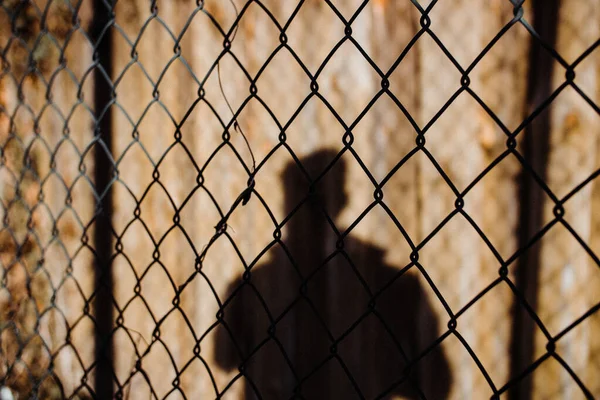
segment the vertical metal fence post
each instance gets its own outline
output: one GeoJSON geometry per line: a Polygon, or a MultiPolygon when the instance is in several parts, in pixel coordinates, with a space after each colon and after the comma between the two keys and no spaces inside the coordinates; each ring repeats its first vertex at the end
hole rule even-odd
{"type": "Polygon", "coordinates": [[[113,211],[111,182],[114,170],[112,159],[112,119],[111,106],[114,101],[112,84],[110,77],[112,70],[112,32],[111,25],[114,21],[113,0],[95,0],[92,34],[95,48],[94,60],[96,66],[94,74],[94,94],[96,119],[95,134],[97,141],[95,148],[95,183],[97,193],[100,197],[97,205],[95,230],[94,234],[96,257],[95,297],[94,304],[96,323],[96,356],[95,385],[96,399],[113,399],[113,348],[112,337],[113,317],[112,294],[113,287],[112,266],[112,233],[111,220],[113,211]]]}
{"type": "MultiPolygon", "coordinates": [[[[528,243],[543,227],[544,195],[543,190],[527,170],[523,170],[520,179],[520,216],[518,236],[519,248],[525,248],[528,243]]],[[[528,113],[550,96],[552,92],[553,58],[538,40],[532,40],[529,58],[529,71],[527,93],[528,113]]],[[[534,344],[536,326],[532,318],[519,301],[515,305],[511,349],[511,376],[515,377],[534,363],[534,344]]],[[[522,145],[523,156],[532,168],[545,180],[550,144],[550,111],[549,106],[534,119],[525,130],[522,145]]],[[[541,245],[539,241],[519,258],[516,270],[516,285],[519,291],[527,300],[534,311],[537,309],[537,300],[539,284],[541,245]]],[[[560,0],[533,0],[532,4],[534,19],[533,28],[548,45],[555,47],[560,0]]],[[[532,394],[532,373],[519,384],[515,384],[509,392],[509,399],[530,399],[532,394]]]]}

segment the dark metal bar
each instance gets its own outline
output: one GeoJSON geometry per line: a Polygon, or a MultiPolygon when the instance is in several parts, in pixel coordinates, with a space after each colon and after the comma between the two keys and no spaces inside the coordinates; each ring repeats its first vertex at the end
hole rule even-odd
{"type": "MultiPolygon", "coordinates": [[[[520,248],[524,247],[533,236],[542,229],[545,196],[542,189],[525,169],[520,176],[520,217],[518,235],[518,243],[520,248]]],[[[555,63],[550,53],[545,50],[539,41],[533,38],[531,44],[529,56],[529,70],[527,94],[528,113],[550,96],[552,91],[553,64],[555,63]]],[[[510,367],[511,377],[517,376],[534,362],[534,343],[536,327],[534,321],[523,306],[516,300],[514,308],[514,321],[511,342],[511,363],[510,367]]],[[[551,106],[547,108],[533,120],[525,130],[522,145],[523,157],[542,178],[546,179],[548,156],[550,148],[550,128],[551,106]]],[[[538,242],[519,258],[516,268],[516,286],[530,304],[533,310],[537,310],[537,298],[539,286],[540,256],[541,246],[538,242]]],[[[556,43],[558,15],[561,0],[532,0],[533,27],[544,41],[554,47],[556,43]]],[[[532,380],[530,376],[512,387],[509,393],[509,399],[514,400],[532,398],[532,380]]]]}
{"type": "Polygon", "coordinates": [[[95,133],[99,141],[95,146],[95,180],[96,190],[99,195],[104,194],[98,202],[94,236],[96,256],[96,265],[94,310],[96,319],[95,344],[96,357],[95,382],[96,399],[112,399],[114,392],[113,370],[114,352],[112,337],[113,321],[112,293],[113,289],[112,258],[113,245],[111,223],[113,212],[113,198],[111,185],[114,169],[111,155],[106,152],[112,153],[112,118],[111,105],[113,101],[112,83],[106,80],[112,71],[112,29],[106,29],[113,21],[113,0],[94,0],[94,17],[92,25],[92,36],[96,50],[95,57],[96,67],[94,73],[94,95],[96,120],[95,133]]]}

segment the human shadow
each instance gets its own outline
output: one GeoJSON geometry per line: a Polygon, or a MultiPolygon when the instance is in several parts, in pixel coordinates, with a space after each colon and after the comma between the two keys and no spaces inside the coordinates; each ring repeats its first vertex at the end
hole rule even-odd
{"type": "Polygon", "coordinates": [[[323,149],[300,160],[304,172],[294,161],[287,166],[282,175],[286,215],[292,214],[282,229],[284,237],[268,251],[271,260],[245,271],[229,286],[218,316],[220,321],[216,334],[215,361],[223,370],[239,370],[237,378],[243,381],[245,399],[325,399],[390,398],[394,397],[440,399],[447,397],[451,381],[449,365],[439,345],[431,347],[439,336],[438,321],[416,274],[385,264],[383,249],[348,235],[341,239],[334,222],[346,205],[347,197],[344,188],[346,168],[342,157],[329,168],[337,153],[323,149]]]}

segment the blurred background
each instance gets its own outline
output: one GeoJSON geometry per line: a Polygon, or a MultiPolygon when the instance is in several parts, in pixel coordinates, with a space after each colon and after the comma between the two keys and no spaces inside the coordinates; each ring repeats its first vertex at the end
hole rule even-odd
{"type": "MultiPolygon", "coordinates": [[[[307,0],[157,0],[1,0],[0,5],[0,187],[2,226],[0,233],[0,352],[2,384],[21,398],[84,398],[251,398],[238,369],[228,371],[215,362],[215,342],[229,285],[242,277],[246,267],[272,262],[278,233],[288,238],[283,170],[320,150],[329,149],[328,163],[345,163],[345,204],[327,236],[335,242],[342,234],[381,249],[384,263],[418,281],[440,331],[430,343],[442,351],[452,380],[442,398],[591,398],[600,396],[600,293],[600,192],[596,177],[600,163],[599,72],[600,0],[509,1],[307,0]]],[[[327,276],[330,313],[340,312],[344,281],[327,276]]],[[[409,298],[399,309],[416,307],[409,298]]]]}

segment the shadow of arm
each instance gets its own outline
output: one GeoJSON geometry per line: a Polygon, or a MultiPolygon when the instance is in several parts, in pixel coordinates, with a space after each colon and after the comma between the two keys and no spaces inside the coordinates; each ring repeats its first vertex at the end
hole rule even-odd
{"type": "MultiPolygon", "coordinates": [[[[442,347],[441,343],[433,348],[418,365],[419,384],[422,389],[428,398],[435,399],[446,399],[449,395],[451,383],[451,375],[450,366],[442,347]]],[[[432,345],[440,336],[440,332],[438,318],[430,303],[426,293],[421,290],[417,318],[418,333],[416,338],[420,342],[418,346],[422,351],[432,345]]]]}
{"type": "Polygon", "coordinates": [[[243,295],[244,289],[241,280],[237,280],[230,284],[224,298],[224,304],[220,312],[222,312],[222,319],[216,330],[214,358],[217,365],[221,368],[228,371],[232,370],[238,367],[242,360],[241,355],[245,346],[244,341],[247,335],[247,328],[244,322],[243,295]]]}

